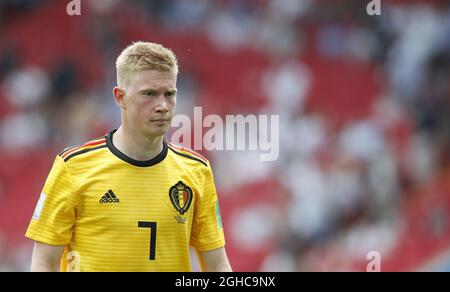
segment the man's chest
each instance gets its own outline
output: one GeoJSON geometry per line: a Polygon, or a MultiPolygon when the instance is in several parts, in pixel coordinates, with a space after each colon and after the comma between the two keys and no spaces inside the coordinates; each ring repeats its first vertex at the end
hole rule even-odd
{"type": "Polygon", "coordinates": [[[78,198],[77,220],[79,224],[98,225],[104,228],[113,227],[126,230],[131,226],[137,225],[141,222],[157,222],[162,226],[174,226],[191,225],[195,203],[199,194],[199,188],[188,174],[182,173],[170,173],[162,172],[150,174],[145,172],[127,172],[111,170],[107,172],[92,173],[79,190],[77,194],[78,198]]]}

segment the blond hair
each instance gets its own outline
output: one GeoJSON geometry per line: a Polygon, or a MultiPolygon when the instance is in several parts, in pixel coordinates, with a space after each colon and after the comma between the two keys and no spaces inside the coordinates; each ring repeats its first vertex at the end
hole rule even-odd
{"type": "Polygon", "coordinates": [[[166,48],[159,44],[148,42],[143,42],[135,42],[122,51],[116,62],[117,80],[118,86],[122,87],[127,85],[132,74],[138,72],[146,70],[168,71],[172,71],[176,74],[178,74],[178,66],[176,56],[170,49],[166,48]]]}

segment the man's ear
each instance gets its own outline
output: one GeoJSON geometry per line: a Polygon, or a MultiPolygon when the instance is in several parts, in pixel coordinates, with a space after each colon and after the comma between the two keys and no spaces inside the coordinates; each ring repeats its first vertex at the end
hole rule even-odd
{"type": "Polygon", "coordinates": [[[120,88],[116,86],[116,87],[113,88],[113,94],[116,102],[121,109],[126,109],[125,103],[124,101],[125,93],[124,89],[120,88]]]}

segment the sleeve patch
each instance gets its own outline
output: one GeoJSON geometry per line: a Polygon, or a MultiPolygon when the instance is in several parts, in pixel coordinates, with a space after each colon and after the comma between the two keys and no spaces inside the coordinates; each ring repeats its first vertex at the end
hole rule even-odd
{"type": "Polygon", "coordinates": [[[221,230],[222,229],[223,229],[221,214],[220,211],[219,202],[217,199],[216,206],[216,214],[217,222],[221,230]]]}
{"type": "Polygon", "coordinates": [[[42,192],[38,201],[35,209],[33,215],[32,219],[37,221],[38,220],[39,220],[42,210],[43,209],[46,198],[46,194],[43,192],[42,192]]]}

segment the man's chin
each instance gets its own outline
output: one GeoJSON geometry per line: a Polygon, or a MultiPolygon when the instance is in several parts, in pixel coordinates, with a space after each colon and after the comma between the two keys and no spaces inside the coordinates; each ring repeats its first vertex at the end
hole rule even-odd
{"type": "Polygon", "coordinates": [[[165,136],[167,133],[169,129],[170,128],[164,127],[160,127],[156,128],[147,129],[146,134],[148,137],[156,137],[165,136]]]}

